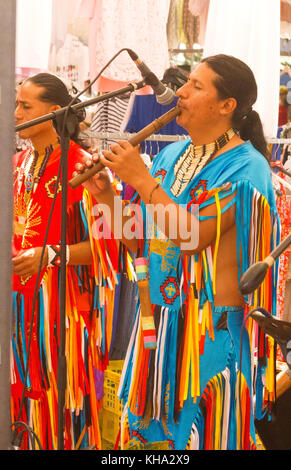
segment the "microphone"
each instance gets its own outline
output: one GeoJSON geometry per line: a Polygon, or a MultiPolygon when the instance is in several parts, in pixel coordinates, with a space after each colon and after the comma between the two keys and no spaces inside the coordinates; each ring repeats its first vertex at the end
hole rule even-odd
{"type": "Polygon", "coordinates": [[[275,261],[282,253],[286,249],[287,249],[291,242],[291,232],[273,251],[273,252],[262,261],[256,263],[249,267],[242,277],[239,284],[239,290],[242,295],[249,294],[258,288],[263,281],[269,268],[273,265],[275,261]]]}
{"type": "Polygon", "coordinates": [[[277,170],[278,172],[282,172],[284,174],[289,177],[291,177],[291,173],[283,167],[279,165],[275,164],[277,163],[275,161],[272,165],[271,163],[271,168],[273,171],[277,170]]]}
{"type": "Polygon", "coordinates": [[[173,102],[175,96],[175,92],[171,89],[165,86],[158,78],[138,56],[135,52],[130,49],[127,49],[128,53],[133,61],[134,61],[137,67],[140,71],[142,76],[147,84],[150,85],[156,95],[156,99],[159,104],[163,105],[167,105],[173,102]]]}

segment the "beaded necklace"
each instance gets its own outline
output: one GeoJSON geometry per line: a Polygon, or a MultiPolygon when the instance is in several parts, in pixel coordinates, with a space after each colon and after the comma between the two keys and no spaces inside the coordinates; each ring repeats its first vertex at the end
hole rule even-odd
{"type": "Polygon", "coordinates": [[[48,146],[42,151],[36,151],[38,150],[31,151],[27,158],[25,166],[24,175],[24,182],[26,191],[28,192],[32,191],[35,192],[37,185],[44,173],[50,156],[54,150],[59,144],[58,143],[52,144],[48,146]],[[29,165],[29,169],[27,172],[26,169],[29,165]]]}
{"type": "Polygon", "coordinates": [[[25,182],[24,183],[25,190],[24,199],[27,205],[28,204],[32,194],[36,191],[37,186],[40,180],[44,173],[50,156],[59,143],[57,142],[56,144],[52,144],[46,147],[43,151],[39,152],[35,150],[32,150],[28,153],[23,171],[20,179],[25,182]]]}
{"type": "Polygon", "coordinates": [[[231,138],[235,135],[235,131],[231,128],[212,143],[200,146],[196,146],[192,141],[190,144],[178,160],[174,168],[175,180],[171,188],[172,194],[176,197],[180,195],[189,183],[212,159],[217,152],[219,150],[228,143],[231,138]]]}

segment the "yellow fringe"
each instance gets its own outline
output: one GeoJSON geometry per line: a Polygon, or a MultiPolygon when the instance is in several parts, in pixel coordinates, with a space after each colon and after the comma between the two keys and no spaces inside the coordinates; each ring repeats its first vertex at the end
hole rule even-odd
{"type": "Polygon", "coordinates": [[[217,213],[217,232],[215,246],[213,258],[213,290],[214,296],[216,293],[216,271],[217,257],[219,245],[221,228],[221,210],[219,198],[217,191],[214,195],[216,203],[217,213]]]}

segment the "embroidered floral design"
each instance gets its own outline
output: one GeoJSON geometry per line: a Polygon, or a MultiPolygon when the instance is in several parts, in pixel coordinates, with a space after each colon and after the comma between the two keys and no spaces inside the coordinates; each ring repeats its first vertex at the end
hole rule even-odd
{"type": "Polygon", "coordinates": [[[172,305],[179,294],[179,287],[176,278],[173,276],[169,276],[160,287],[160,290],[163,296],[164,300],[166,304],[172,305]]]}
{"type": "MultiPolygon", "coordinates": [[[[48,197],[52,199],[54,198],[56,187],[57,176],[53,176],[45,185],[45,188],[47,192],[48,197]]],[[[62,188],[61,189],[61,185],[59,182],[57,193],[61,192],[62,188]]]]}
{"type": "Polygon", "coordinates": [[[155,173],[155,179],[158,183],[162,184],[162,183],[164,180],[167,173],[167,171],[163,169],[161,169],[155,173]]]}
{"type": "Polygon", "coordinates": [[[20,278],[20,284],[24,286],[26,285],[28,281],[33,277],[31,276],[23,277],[22,275],[20,278]]]}
{"type": "Polygon", "coordinates": [[[35,230],[36,227],[41,225],[42,219],[39,214],[41,209],[40,205],[38,203],[34,203],[33,204],[31,200],[27,206],[23,197],[22,195],[17,198],[15,203],[14,222],[14,231],[16,235],[23,236],[22,244],[22,248],[29,248],[33,246],[28,239],[35,237],[39,232],[35,230]]]}
{"type": "Polygon", "coordinates": [[[193,202],[196,203],[203,192],[205,192],[207,188],[207,184],[208,180],[200,180],[196,186],[191,190],[190,195],[193,202]]]}

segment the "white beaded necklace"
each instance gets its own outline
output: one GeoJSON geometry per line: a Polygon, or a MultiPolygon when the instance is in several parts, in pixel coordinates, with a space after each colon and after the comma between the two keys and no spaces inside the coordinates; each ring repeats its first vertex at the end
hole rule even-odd
{"type": "Polygon", "coordinates": [[[228,143],[231,138],[236,134],[232,127],[214,142],[200,146],[196,146],[192,141],[185,151],[177,161],[174,170],[175,176],[175,180],[171,188],[172,194],[176,197],[182,193],[188,184],[210,161],[214,156],[218,150],[228,143]]]}

